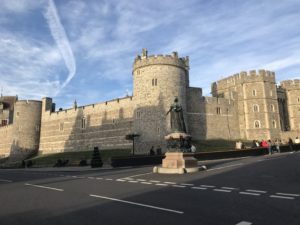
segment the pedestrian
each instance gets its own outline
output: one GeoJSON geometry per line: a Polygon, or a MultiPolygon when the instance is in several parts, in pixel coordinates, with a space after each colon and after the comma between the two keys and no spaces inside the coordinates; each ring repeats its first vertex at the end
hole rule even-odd
{"type": "Polygon", "coordinates": [[[256,142],[257,141],[253,140],[251,146],[251,148],[256,148],[257,147],[256,142]]]}
{"type": "Polygon", "coordinates": [[[263,140],[262,140],[261,143],[261,147],[262,147],[266,148],[270,146],[268,144],[267,141],[263,140]]]}
{"type": "Polygon", "coordinates": [[[196,147],[193,145],[191,145],[191,149],[190,147],[192,153],[195,153],[196,151],[196,147]]]}
{"type": "Polygon", "coordinates": [[[269,138],[267,145],[268,143],[268,150],[270,156],[272,153],[272,143],[270,139],[269,138]]]}
{"type": "Polygon", "coordinates": [[[291,151],[293,151],[293,142],[291,138],[289,138],[288,143],[290,150],[291,151]]]}
{"type": "Polygon", "coordinates": [[[275,144],[276,150],[279,154],[280,153],[280,149],[281,141],[280,139],[276,139],[275,144]]]}
{"type": "Polygon", "coordinates": [[[258,140],[255,141],[256,147],[260,147],[260,144],[258,140]]]}
{"type": "Polygon", "coordinates": [[[162,150],[160,146],[158,146],[156,150],[156,154],[159,155],[163,154],[162,153],[162,150]]]}
{"type": "Polygon", "coordinates": [[[154,148],[154,146],[152,146],[149,153],[151,155],[155,155],[154,148]]]}

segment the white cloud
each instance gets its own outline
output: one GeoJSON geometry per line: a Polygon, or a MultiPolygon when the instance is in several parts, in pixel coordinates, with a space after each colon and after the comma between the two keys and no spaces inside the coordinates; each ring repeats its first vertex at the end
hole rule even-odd
{"type": "Polygon", "coordinates": [[[45,18],[46,18],[52,35],[55,41],[67,67],[69,72],[67,79],[61,84],[61,89],[63,89],[71,80],[74,76],[76,71],[76,66],[75,59],[66,34],[64,29],[61,23],[54,3],[53,0],[49,0],[47,10],[45,14],[45,18]]]}

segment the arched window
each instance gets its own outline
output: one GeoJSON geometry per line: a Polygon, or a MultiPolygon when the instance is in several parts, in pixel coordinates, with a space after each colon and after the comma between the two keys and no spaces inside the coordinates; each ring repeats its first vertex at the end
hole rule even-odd
{"type": "Polygon", "coordinates": [[[300,97],[298,97],[297,100],[298,104],[300,101],[300,97]]]}
{"type": "Polygon", "coordinates": [[[254,128],[260,128],[261,126],[260,121],[259,120],[255,120],[254,123],[254,128]]]}
{"type": "Polygon", "coordinates": [[[259,112],[259,106],[256,104],[254,104],[253,107],[253,112],[259,112]]]}
{"type": "Polygon", "coordinates": [[[256,90],[254,90],[256,89],[252,90],[252,95],[255,96],[256,96],[256,90]]]}
{"type": "Polygon", "coordinates": [[[276,121],[274,120],[272,120],[272,127],[275,128],[276,128],[276,121]]]}
{"type": "Polygon", "coordinates": [[[275,112],[275,108],[273,104],[270,105],[271,112],[275,112]]]}

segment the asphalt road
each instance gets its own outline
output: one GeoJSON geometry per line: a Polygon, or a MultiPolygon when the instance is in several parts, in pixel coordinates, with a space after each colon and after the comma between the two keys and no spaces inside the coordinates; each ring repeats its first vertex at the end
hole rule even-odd
{"type": "Polygon", "coordinates": [[[267,225],[300,225],[300,153],[284,153],[267,156],[253,157],[231,160],[222,160],[202,162],[208,166],[208,170],[192,174],[178,175],[171,175],[153,174],[150,167],[111,169],[104,169],[89,171],[74,169],[67,171],[61,171],[57,169],[44,169],[0,170],[0,224],[7,225],[21,224],[28,225],[34,224],[41,225],[103,224],[108,225],[157,225],[177,224],[186,225],[200,224],[209,225],[256,225],[260,224],[267,225]]]}

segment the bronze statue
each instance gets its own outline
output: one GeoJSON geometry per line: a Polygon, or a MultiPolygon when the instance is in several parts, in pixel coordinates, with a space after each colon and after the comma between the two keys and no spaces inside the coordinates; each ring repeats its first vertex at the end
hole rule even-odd
{"type": "Polygon", "coordinates": [[[186,133],[186,128],[183,115],[183,110],[182,106],[178,103],[178,97],[175,97],[174,102],[170,107],[170,108],[166,115],[168,115],[170,112],[170,116],[171,128],[172,132],[181,132],[186,133]]]}

